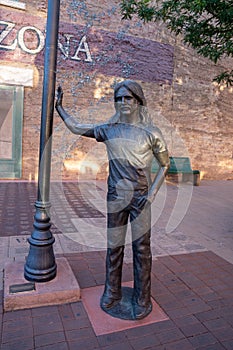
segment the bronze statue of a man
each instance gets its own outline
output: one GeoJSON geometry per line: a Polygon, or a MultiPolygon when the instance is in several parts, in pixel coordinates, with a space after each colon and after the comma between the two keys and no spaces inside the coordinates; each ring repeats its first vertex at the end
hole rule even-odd
{"type": "Polygon", "coordinates": [[[169,166],[169,158],[166,145],[159,129],[152,125],[148,118],[146,111],[146,102],[142,88],[136,81],[126,80],[117,84],[114,89],[115,115],[105,123],[94,125],[80,124],[63,109],[62,102],[63,93],[60,86],[57,92],[56,109],[68,128],[74,133],[88,137],[94,138],[99,142],[104,142],[107,148],[109,163],[109,168],[107,202],[107,243],[105,288],[100,302],[101,308],[107,312],[117,305],[122,297],[122,288],[121,284],[122,270],[127,224],[129,219],[131,224],[133,259],[134,283],[132,301],[133,319],[142,319],[152,311],[151,294],[151,269],[152,259],[150,246],[151,224],[151,204],[163,182],[169,166]],[[151,166],[154,156],[161,166],[152,183],[151,176],[151,166]]]}

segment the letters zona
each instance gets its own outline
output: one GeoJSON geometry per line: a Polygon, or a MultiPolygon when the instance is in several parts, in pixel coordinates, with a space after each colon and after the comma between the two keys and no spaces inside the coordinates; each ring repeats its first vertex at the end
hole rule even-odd
{"type": "MultiPolygon", "coordinates": [[[[33,26],[25,26],[19,29],[15,38],[11,44],[4,44],[4,41],[12,31],[15,27],[15,23],[0,20],[0,26],[3,26],[3,29],[0,34],[0,49],[4,50],[13,51],[19,46],[21,50],[27,53],[32,54],[37,54],[43,50],[45,43],[45,36],[40,29],[33,26]],[[35,34],[37,38],[37,47],[32,49],[32,48],[27,47],[24,38],[27,31],[35,34]]],[[[92,58],[87,40],[86,35],[82,36],[77,47],[74,49],[73,56],[70,57],[70,40],[74,37],[72,36],[74,35],[64,34],[66,40],[66,44],[64,45],[59,41],[58,46],[64,56],[67,58],[69,57],[70,59],[79,61],[82,59],[78,56],[80,52],[84,52],[87,57],[83,60],[86,62],[92,62],[92,58]]]]}

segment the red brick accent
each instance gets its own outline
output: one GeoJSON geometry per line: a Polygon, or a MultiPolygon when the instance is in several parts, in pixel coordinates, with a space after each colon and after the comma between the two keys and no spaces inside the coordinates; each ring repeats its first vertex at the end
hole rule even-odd
{"type": "MultiPolygon", "coordinates": [[[[71,37],[68,57],[65,56],[59,48],[58,51],[58,57],[59,65],[67,69],[72,69],[84,72],[91,72],[96,71],[105,75],[116,76],[140,80],[150,82],[171,83],[173,78],[173,48],[171,45],[159,43],[155,41],[117,33],[96,29],[92,27],[87,29],[83,26],[60,22],[59,33],[59,38],[61,43],[65,48],[66,42],[64,34],[69,34],[71,37]],[[84,62],[87,57],[85,52],[80,52],[78,56],[80,61],[70,58],[75,55],[80,42],[84,35],[86,35],[88,46],[91,54],[92,62],[84,62]]],[[[10,12],[5,10],[1,10],[1,20],[15,23],[15,26],[2,44],[9,45],[16,39],[19,29],[27,25],[39,28],[44,34],[45,28],[45,19],[40,17],[18,12],[10,12]]],[[[43,66],[44,60],[44,50],[35,55],[26,53],[18,47],[14,50],[4,50],[0,51],[0,59],[30,64],[34,64],[37,66],[43,66]]],[[[30,41],[37,40],[35,32],[30,39],[26,37],[27,45],[33,45],[30,41]]]]}

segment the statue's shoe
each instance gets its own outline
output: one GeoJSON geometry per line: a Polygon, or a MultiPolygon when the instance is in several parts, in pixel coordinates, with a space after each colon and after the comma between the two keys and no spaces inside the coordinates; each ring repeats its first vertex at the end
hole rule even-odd
{"type": "Polygon", "coordinates": [[[102,309],[109,309],[115,306],[121,299],[121,295],[115,296],[111,295],[107,295],[103,294],[101,298],[100,305],[102,309]]]}
{"type": "Polygon", "coordinates": [[[136,303],[134,303],[133,308],[134,314],[134,318],[137,320],[143,319],[145,317],[152,311],[152,304],[151,302],[146,306],[141,306],[136,303]]]}

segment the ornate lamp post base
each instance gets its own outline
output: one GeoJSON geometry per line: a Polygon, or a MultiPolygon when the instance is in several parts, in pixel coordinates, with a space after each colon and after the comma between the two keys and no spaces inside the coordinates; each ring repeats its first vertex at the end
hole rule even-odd
{"type": "Polygon", "coordinates": [[[55,258],[53,250],[53,244],[55,240],[50,230],[51,225],[50,220],[48,213],[50,207],[50,203],[46,203],[36,202],[35,205],[36,209],[36,213],[34,219],[34,230],[31,236],[28,240],[30,247],[29,252],[25,266],[24,273],[25,278],[30,281],[39,282],[45,282],[53,279],[56,275],[57,266],[56,265],[55,258]]]}
{"type": "Polygon", "coordinates": [[[27,263],[25,266],[24,274],[25,278],[29,281],[38,282],[46,282],[51,280],[56,277],[57,265],[56,267],[55,258],[51,259],[51,254],[53,251],[52,245],[54,241],[54,237],[53,240],[49,242],[47,247],[44,246],[40,247],[38,246],[38,242],[32,242],[32,240],[28,240],[31,245],[29,253],[32,257],[32,259],[28,258],[27,263]],[[50,256],[50,260],[53,260],[48,262],[46,258],[46,265],[48,266],[52,265],[51,267],[47,268],[44,266],[38,266],[38,265],[37,263],[36,265],[34,260],[37,259],[36,261],[42,261],[44,257],[44,253],[50,256]]]}

